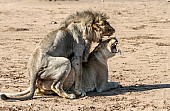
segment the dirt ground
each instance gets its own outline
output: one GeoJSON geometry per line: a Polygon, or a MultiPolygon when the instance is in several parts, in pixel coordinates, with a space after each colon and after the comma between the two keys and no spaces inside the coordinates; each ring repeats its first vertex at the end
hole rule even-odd
{"type": "Polygon", "coordinates": [[[0,101],[0,110],[5,111],[59,111],[63,110],[72,111],[144,111],[170,111],[170,3],[165,0],[105,0],[105,2],[101,2],[101,0],[91,0],[69,1],[60,1],[52,2],[33,0],[0,0],[0,92],[10,92],[21,91],[27,88],[29,84],[29,80],[26,69],[28,59],[31,53],[34,49],[45,36],[47,34],[58,27],[59,23],[67,16],[71,13],[81,10],[93,10],[107,13],[110,17],[109,22],[116,30],[115,36],[119,39],[119,46],[122,51],[122,57],[112,58],[108,61],[109,71],[109,80],[119,82],[123,87],[119,89],[113,90],[103,93],[88,93],[86,97],[72,100],[61,98],[57,96],[43,96],[35,95],[33,100],[18,102],[8,102],[0,101]],[[52,24],[50,23],[56,20],[56,24],[52,24]]]}

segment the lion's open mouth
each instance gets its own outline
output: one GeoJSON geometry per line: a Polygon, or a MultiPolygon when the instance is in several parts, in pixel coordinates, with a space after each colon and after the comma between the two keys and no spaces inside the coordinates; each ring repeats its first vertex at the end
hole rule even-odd
{"type": "Polygon", "coordinates": [[[118,53],[119,51],[117,48],[117,46],[118,42],[114,42],[111,46],[111,52],[114,53],[118,53]]]}

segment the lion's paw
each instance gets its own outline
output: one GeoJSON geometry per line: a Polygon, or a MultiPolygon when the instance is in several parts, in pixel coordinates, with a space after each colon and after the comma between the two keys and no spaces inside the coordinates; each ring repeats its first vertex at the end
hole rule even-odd
{"type": "Polygon", "coordinates": [[[86,96],[86,92],[78,90],[74,90],[75,94],[79,96],[83,96],[82,97],[86,96]]]}
{"type": "Polygon", "coordinates": [[[68,94],[68,98],[71,99],[75,99],[76,97],[76,95],[74,94],[68,94]]]}
{"type": "Polygon", "coordinates": [[[81,94],[82,97],[86,96],[86,92],[82,91],[81,94]]]}
{"type": "Polygon", "coordinates": [[[4,94],[0,94],[0,100],[7,100],[9,98],[4,94]]]}
{"type": "Polygon", "coordinates": [[[122,86],[118,83],[120,82],[111,82],[114,89],[115,88],[120,88],[122,86]]]}

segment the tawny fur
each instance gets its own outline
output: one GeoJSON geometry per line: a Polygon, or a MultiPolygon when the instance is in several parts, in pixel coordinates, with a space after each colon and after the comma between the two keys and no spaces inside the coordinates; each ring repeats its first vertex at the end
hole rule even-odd
{"type": "Polygon", "coordinates": [[[53,81],[52,86],[51,84],[51,89],[60,96],[65,98],[69,98],[71,99],[76,97],[76,95],[85,95],[85,93],[82,89],[81,83],[82,79],[82,60],[87,61],[86,59],[88,58],[89,52],[92,42],[97,42],[104,36],[109,36],[113,34],[115,30],[114,30],[106,20],[107,18],[105,14],[97,12],[91,11],[84,11],[82,12],[78,12],[69,16],[61,23],[60,28],[50,33],[44,38],[40,44],[33,52],[28,62],[28,73],[30,77],[30,87],[25,91],[17,93],[11,93],[13,94],[7,93],[2,93],[0,94],[0,98],[4,100],[26,100],[31,99],[33,98],[36,87],[37,81],[40,79],[49,80],[53,81]],[[63,83],[69,74],[71,70],[71,68],[73,68],[75,72],[75,84],[74,86],[75,94],[67,94],[63,89],[63,83]],[[23,97],[9,97],[12,96],[21,96],[19,95],[24,95],[23,97]]]}
{"type": "MultiPolygon", "coordinates": [[[[115,47],[116,48],[112,48],[117,45],[118,42],[116,38],[111,38],[109,39],[104,41],[97,46],[90,54],[87,62],[83,63],[83,68],[82,66],[83,72],[82,77],[83,75],[82,84],[82,89],[84,92],[88,92],[96,90],[98,92],[103,92],[111,89],[116,88],[120,85],[119,84],[118,82],[108,82],[108,69],[107,60],[112,57],[119,54],[120,56],[120,50],[119,50],[115,47]]],[[[53,92],[51,89],[51,87],[52,81],[45,80],[41,79],[40,81],[39,79],[39,84],[38,93],[45,94],[52,94],[53,92]]],[[[64,86],[63,86],[65,90],[71,90],[71,86],[73,85],[75,78],[75,72],[73,68],[72,70],[68,76],[69,76],[64,83],[64,86]]]]}

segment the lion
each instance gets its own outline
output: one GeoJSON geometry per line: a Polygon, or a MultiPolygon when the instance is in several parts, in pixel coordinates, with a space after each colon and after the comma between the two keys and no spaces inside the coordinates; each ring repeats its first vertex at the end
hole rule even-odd
{"type": "Polygon", "coordinates": [[[82,61],[87,61],[92,42],[98,42],[104,36],[110,36],[116,31],[106,20],[109,18],[104,13],[93,11],[81,11],[83,12],[78,12],[74,14],[69,15],[60,25],[58,29],[53,31],[46,36],[33,52],[28,62],[28,66],[27,67],[30,78],[30,85],[28,89],[22,92],[16,93],[1,93],[0,96],[1,100],[28,100],[33,98],[36,88],[38,79],[48,80],[52,80],[53,82],[51,86],[51,89],[60,96],[66,98],[71,99],[76,98],[76,95],[80,95],[84,96],[86,94],[82,90],[81,84],[82,76],[82,61]],[[75,72],[75,78],[74,93],[68,95],[63,89],[63,84],[70,72],[72,67],[75,72]],[[20,96],[18,97],[9,97],[11,96],[20,96]]]}
{"type": "MultiPolygon", "coordinates": [[[[97,92],[101,92],[108,91],[108,90],[116,88],[120,86],[118,82],[108,82],[108,69],[107,60],[112,57],[116,55],[120,55],[121,53],[122,52],[118,49],[117,48],[118,40],[115,38],[110,38],[108,39],[103,41],[99,44],[95,48],[90,54],[87,62],[83,62],[82,67],[82,83],[82,90],[85,92],[90,92],[96,90],[97,92]]],[[[37,93],[42,94],[52,94],[54,93],[52,89],[51,88],[53,81],[43,80],[45,79],[39,79],[38,84],[38,88],[37,93]]],[[[70,78],[67,78],[64,82],[63,88],[68,91],[70,91],[75,80],[75,72],[73,67],[68,76],[70,78]]]]}

